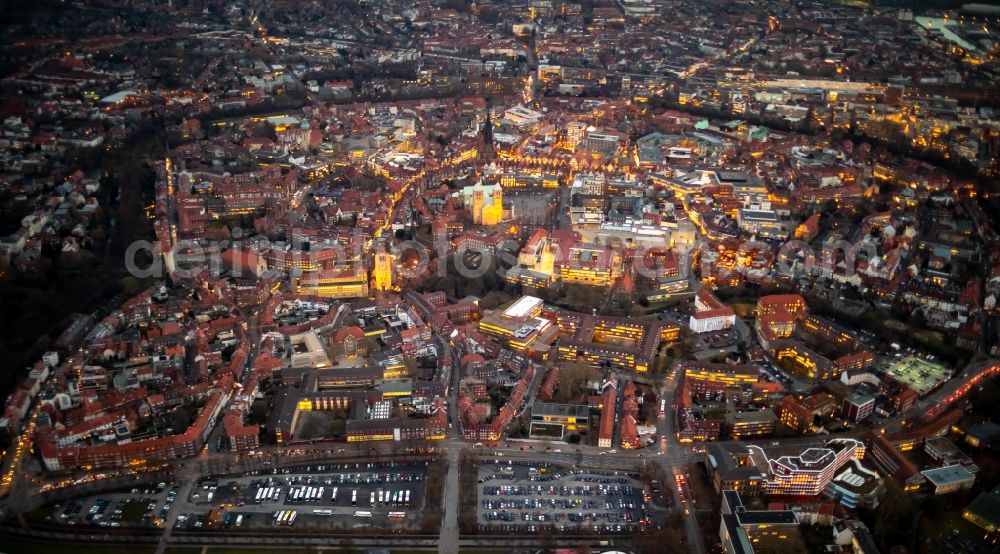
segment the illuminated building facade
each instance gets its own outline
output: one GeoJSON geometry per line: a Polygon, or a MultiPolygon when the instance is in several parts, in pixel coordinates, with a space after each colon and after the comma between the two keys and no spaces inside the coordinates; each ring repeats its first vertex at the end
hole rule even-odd
{"type": "Polygon", "coordinates": [[[486,226],[498,225],[504,218],[503,188],[500,184],[486,185],[480,182],[474,185],[463,188],[460,193],[465,207],[471,213],[474,224],[486,226]]]}
{"type": "Polygon", "coordinates": [[[290,362],[292,368],[321,368],[330,366],[330,361],[328,357],[322,341],[315,332],[311,331],[289,337],[289,344],[291,349],[290,362]]]}
{"type": "Polygon", "coordinates": [[[193,456],[201,449],[213,427],[211,423],[219,416],[230,396],[227,390],[232,382],[228,378],[221,381],[219,388],[212,392],[193,423],[182,434],[133,441],[120,444],[80,445],[58,446],[51,434],[39,434],[35,439],[44,467],[50,471],[65,471],[78,469],[142,467],[193,456]]]}
{"type": "Polygon", "coordinates": [[[792,364],[796,371],[812,379],[825,380],[832,379],[838,376],[839,368],[830,360],[821,354],[801,343],[790,339],[781,339],[773,345],[774,356],[779,361],[786,361],[792,364]]]}
{"type": "Polygon", "coordinates": [[[533,402],[531,406],[531,415],[530,432],[531,436],[549,438],[553,437],[562,438],[566,431],[574,432],[580,429],[589,429],[589,407],[582,405],[574,405],[533,402]]]}
{"type": "Polygon", "coordinates": [[[868,394],[858,393],[843,399],[842,412],[844,417],[852,422],[856,422],[864,420],[873,412],[875,404],[875,397],[868,394]]]}
{"type": "Polygon", "coordinates": [[[691,391],[696,394],[703,394],[709,391],[715,391],[727,388],[737,388],[743,385],[752,385],[760,380],[760,371],[752,365],[686,361],[682,361],[678,368],[683,374],[691,391]]]}
{"type": "Polygon", "coordinates": [[[696,312],[690,317],[689,326],[693,332],[700,333],[716,331],[729,328],[735,323],[735,314],[732,309],[725,305],[706,288],[702,288],[696,293],[695,300],[696,312]]]}
{"type": "Polygon", "coordinates": [[[1000,484],[989,491],[980,493],[963,511],[963,518],[981,528],[991,535],[1000,530],[1000,484]]]}
{"type": "Polygon", "coordinates": [[[558,335],[558,328],[548,319],[540,317],[543,304],[541,299],[531,296],[523,296],[503,311],[497,310],[487,312],[479,322],[479,331],[494,337],[515,351],[522,352],[534,357],[543,358],[547,357],[550,345],[555,341],[558,335]]]}
{"type": "Polygon", "coordinates": [[[503,218],[503,196],[502,187],[495,186],[490,197],[490,202],[485,202],[485,193],[481,190],[477,190],[473,192],[473,204],[472,208],[473,222],[478,225],[491,226],[499,224],[503,218]]]}
{"type": "Polygon", "coordinates": [[[409,440],[440,440],[447,437],[447,417],[441,411],[437,415],[425,418],[347,419],[346,426],[346,442],[396,441],[409,440]]]}
{"type": "Polygon", "coordinates": [[[393,281],[394,257],[388,252],[382,249],[375,253],[372,273],[373,287],[375,291],[383,291],[392,290],[393,286],[393,281]]]}
{"type": "Polygon", "coordinates": [[[557,351],[559,360],[584,362],[596,367],[607,365],[614,368],[640,372],[648,371],[654,361],[660,342],[677,340],[680,329],[675,324],[664,322],[655,323],[627,318],[606,316],[600,317],[563,311],[557,314],[557,322],[561,331],[567,335],[559,340],[557,351]]]}
{"type": "Polygon", "coordinates": [[[822,448],[808,448],[797,456],[785,456],[775,459],[767,459],[760,447],[752,445],[748,447],[753,455],[759,456],[766,461],[766,471],[763,489],[764,494],[810,496],[817,496],[823,492],[843,466],[853,460],[859,462],[865,457],[865,445],[856,439],[840,438],[829,441],[822,448]]]}
{"type": "Polygon", "coordinates": [[[742,494],[757,495],[761,493],[764,480],[763,472],[757,467],[749,449],[744,443],[738,443],[724,444],[716,442],[710,442],[705,449],[705,465],[712,480],[716,491],[720,493],[727,490],[736,491],[742,494]]]}
{"type": "Polygon", "coordinates": [[[359,263],[350,268],[340,269],[325,269],[317,271],[304,272],[298,281],[297,292],[305,295],[329,298],[356,298],[367,297],[369,293],[369,287],[367,271],[363,264],[359,263]]]}
{"type": "Polygon", "coordinates": [[[770,410],[763,410],[759,411],[727,412],[725,418],[725,427],[728,431],[729,436],[735,440],[770,435],[774,431],[777,418],[774,412],[770,410]]]}
{"type": "Polygon", "coordinates": [[[559,275],[563,282],[569,284],[578,284],[597,287],[610,287],[620,275],[622,266],[622,256],[620,252],[603,246],[578,244],[571,247],[566,258],[562,259],[559,268],[559,275]]]}
{"type": "Polygon", "coordinates": [[[958,464],[925,470],[921,472],[926,479],[934,494],[937,495],[947,494],[970,488],[973,486],[976,476],[960,464],[958,464]]]}
{"type": "Polygon", "coordinates": [[[757,551],[768,552],[780,552],[784,548],[782,544],[799,535],[798,524],[795,513],[790,510],[752,510],[743,505],[738,492],[731,490],[726,490],[722,492],[721,518],[719,537],[726,554],[751,554],[757,551]]]}
{"type": "Polygon", "coordinates": [[[286,377],[286,371],[282,371],[282,381],[284,385],[277,394],[267,427],[276,444],[289,444],[295,441],[294,435],[302,413],[313,411],[327,411],[346,410],[352,415],[346,420],[349,442],[359,442],[371,440],[441,439],[446,436],[447,419],[443,411],[432,417],[416,417],[374,420],[365,418],[364,406],[373,405],[389,399],[410,396],[412,392],[412,384],[409,379],[385,379],[387,368],[379,367],[339,368],[293,372],[286,377]]]}
{"type": "Polygon", "coordinates": [[[757,306],[757,313],[758,317],[779,312],[786,312],[794,316],[805,313],[807,309],[806,302],[802,296],[794,294],[781,294],[764,296],[759,298],[757,306]]]}
{"type": "Polygon", "coordinates": [[[343,250],[338,248],[325,248],[321,247],[305,251],[287,251],[273,248],[264,253],[268,268],[281,271],[289,272],[293,270],[298,270],[303,272],[318,271],[326,267],[334,267],[338,262],[338,257],[342,255],[343,250]]]}
{"type": "Polygon", "coordinates": [[[787,395],[781,401],[777,409],[778,418],[781,424],[786,428],[795,432],[801,432],[810,429],[813,425],[815,415],[813,411],[801,404],[795,396],[791,395],[787,395]]]}

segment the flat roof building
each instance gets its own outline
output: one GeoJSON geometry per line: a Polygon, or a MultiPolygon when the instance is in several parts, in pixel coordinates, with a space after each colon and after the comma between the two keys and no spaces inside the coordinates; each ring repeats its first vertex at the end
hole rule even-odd
{"type": "Polygon", "coordinates": [[[944,366],[912,356],[907,356],[891,364],[888,370],[888,374],[915,391],[918,395],[922,397],[931,392],[950,378],[952,371],[944,366]]]}
{"type": "Polygon", "coordinates": [[[928,481],[935,495],[952,493],[964,489],[971,488],[975,480],[975,475],[959,464],[927,470],[921,472],[928,481]]]}
{"type": "Polygon", "coordinates": [[[550,403],[534,402],[531,406],[530,436],[562,438],[566,431],[574,432],[578,429],[587,429],[589,425],[590,410],[588,406],[550,403]]]}
{"type": "Polygon", "coordinates": [[[963,512],[963,518],[971,522],[989,533],[994,533],[1000,530],[1000,484],[990,491],[981,493],[969,504],[963,512]]]}
{"type": "Polygon", "coordinates": [[[766,494],[817,496],[823,492],[845,464],[852,460],[861,461],[864,457],[865,445],[856,439],[841,438],[829,440],[823,447],[815,447],[804,450],[797,456],[783,456],[770,460],[759,446],[750,446],[751,455],[755,463],[766,468],[766,477],[762,488],[766,494]]]}
{"type": "Polygon", "coordinates": [[[751,510],[744,506],[737,491],[727,490],[722,493],[721,520],[719,535],[724,551],[728,554],[752,554],[759,549],[763,551],[782,550],[782,543],[795,539],[798,532],[798,522],[792,510],[751,510]]]}
{"type": "Polygon", "coordinates": [[[750,412],[746,411],[740,412],[728,412],[725,417],[725,425],[731,437],[735,440],[739,440],[743,438],[761,436],[771,434],[774,430],[778,418],[772,410],[762,410],[750,412]]]}

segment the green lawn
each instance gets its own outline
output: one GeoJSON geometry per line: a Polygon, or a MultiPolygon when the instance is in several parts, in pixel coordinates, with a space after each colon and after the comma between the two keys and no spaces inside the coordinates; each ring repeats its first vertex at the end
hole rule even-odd
{"type": "Polygon", "coordinates": [[[41,524],[45,522],[46,517],[52,513],[52,506],[44,506],[42,507],[23,514],[26,521],[32,525],[41,524]]]}
{"type": "MultiPolygon", "coordinates": [[[[83,544],[72,542],[54,544],[50,541],[44,541],[18,538],[0,537],[0,554],[50,554],[55,551],[62,550],[76,554],[107,554],[111,552],[115,554],[151,554],[156,551],[154,547],[93,544],[83,544]]],[[[236,547],[207,547],[204,551],[208,554],[300,554],[311,551],[316,551],[318,547],[292,548],[284,548],[280,549],[257,547],[242,548],[236,547]]],[[[165,554],[199,554],[203,551],[202,547],[192,547],[168,547],[165,554]]],[[[414,554],[432,551],[434,549],[391,549],[392,554],[414,554]]],[[[470,550],[480,554],[503,554],[507,551],[485,550],[470,550]]],[[[323,549],[330,551],[337,551],[339,546],[335,543],[323,549]]]]}
{"type": "Polygon", "coordinates": [[[135,523],[140,522],[147,511],[147,507],[146,503],[134,501],[126,503],[122,510],[122,521],[126,522],[135,523]]]}
{"type": "Polygon", "coordinates": [[[0,541],[0,551],[9,554],[50,554],[55,551],[62,550],[76,554],[106,554],[110,552],[117,554],[151,554],[156,551],[154,547],[94,544],[66,543],[54,543],[50,540],[42,541],[18,538],[2,537],[0,541]]]}
{"type": "MultiPolygon", "coordinates": [[[[273,548],[253,547],[244,548],[234,547],[208,547],[206,551],[209,554],[303,554],[307,552],[316,552],[320,547],[311,546],[313,547],[291,548],[287,548],[277,549],[273,548]]],[[[335,551],[340,547],[334,542],[330,547],[323,547],[324,550],[331,551],[335,551]]]]}

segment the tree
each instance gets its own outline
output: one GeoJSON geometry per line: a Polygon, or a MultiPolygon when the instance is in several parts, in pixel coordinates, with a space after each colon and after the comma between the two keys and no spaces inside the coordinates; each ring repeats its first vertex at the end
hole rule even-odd
{"type": "Polygon", "coordinates": [[[683,522],[675,520],[662,529],[636,535],[633,540],[636,550],[641,553],[660,554],[686,553],[691,550],[687,545],[687,539],[683,530],[683,522]]]}
{"type": "Polygon", "coordinates": [[[559,403],[571,403],[577,399],[586,383],[587,379],[592,375],[593,370],[587,366],[580,364],[571,363],[561,365],[559,369],[559,382],[555,393],[553,396],[553,401],[559,403]]]}
{"type": "Polygon", "coordinates": [[[880,543],[881,547],[887,550],[892,546],[900,544],[908,544],[907,531],[915,509],[915,505],[898,484],[892,479],[885,479],[884,484],[884,492],[878,507],[874,512],[873,534],[880,543]]]}

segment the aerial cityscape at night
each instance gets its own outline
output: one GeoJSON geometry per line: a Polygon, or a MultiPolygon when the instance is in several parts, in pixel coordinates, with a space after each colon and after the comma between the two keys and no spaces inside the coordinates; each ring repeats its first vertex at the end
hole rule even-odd
{"type": "Polygon", "coordinates": [[[986,554],[1000,547],[1000,5],[944,0],[36,0],[4,3],[0,22],[0,553],[183,554],[407,553],[986,554]]]}

